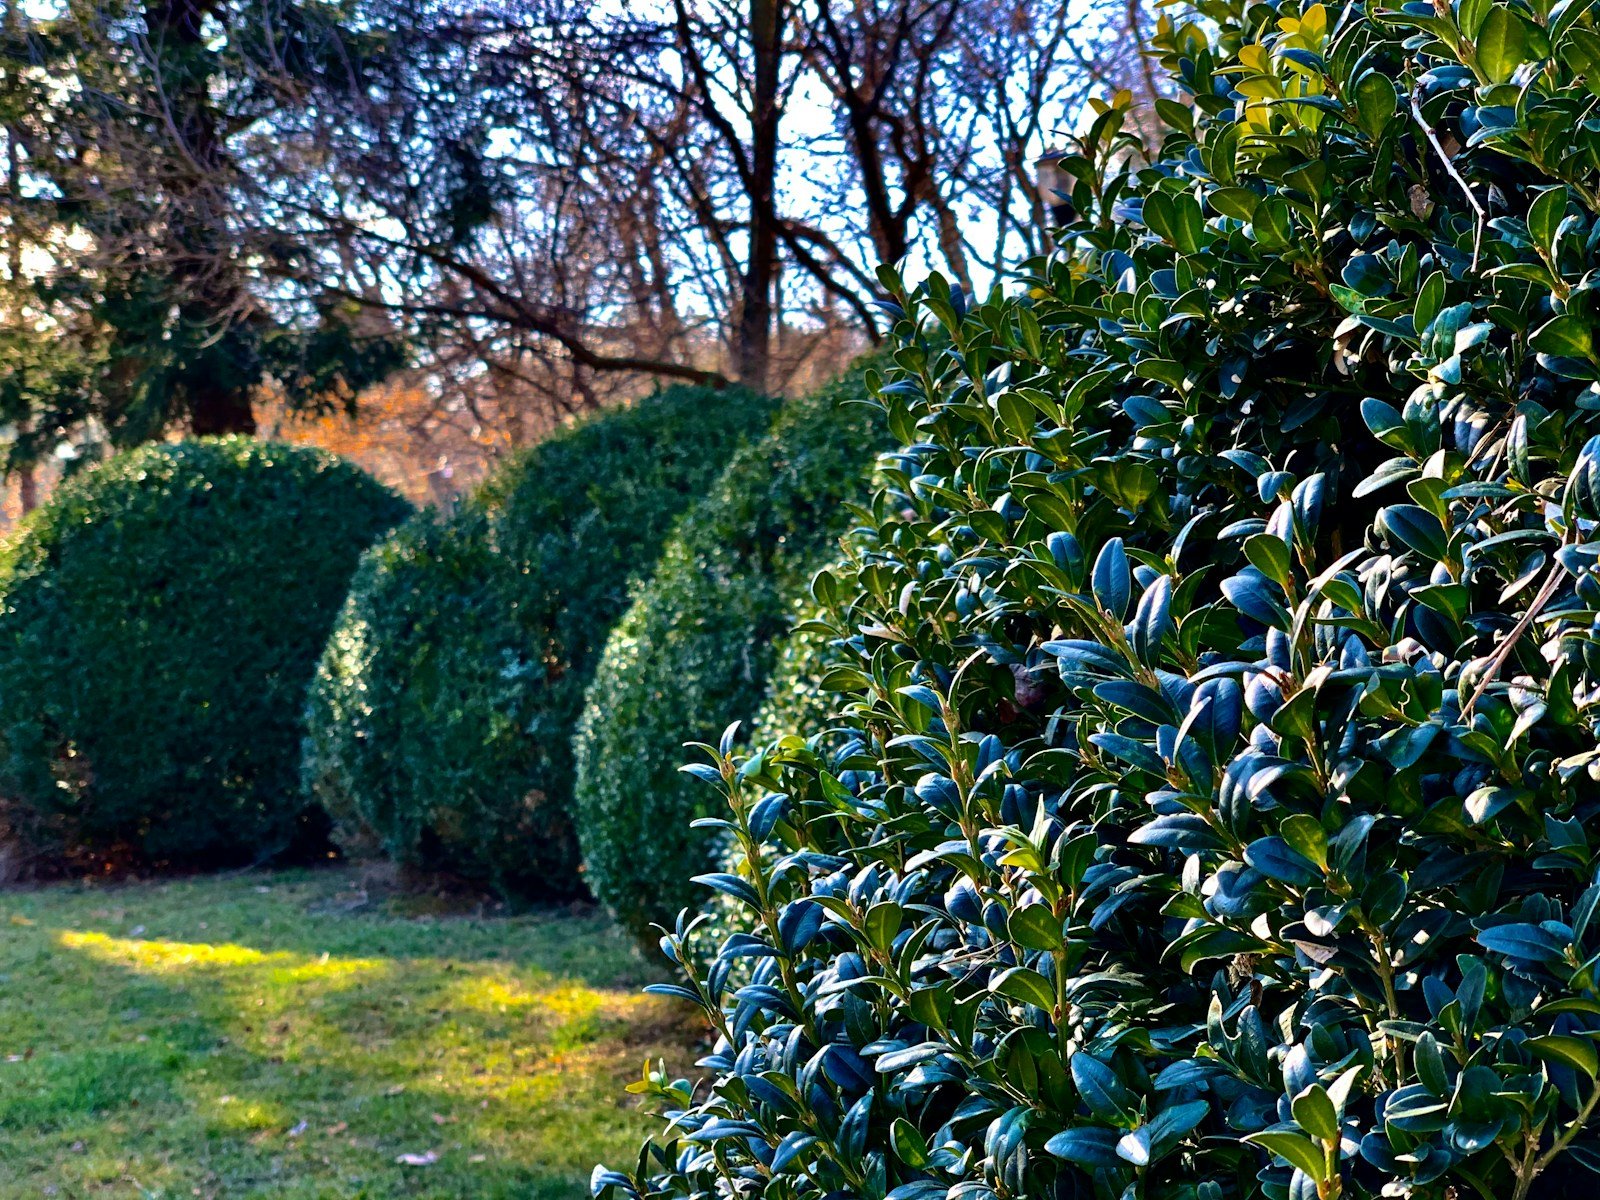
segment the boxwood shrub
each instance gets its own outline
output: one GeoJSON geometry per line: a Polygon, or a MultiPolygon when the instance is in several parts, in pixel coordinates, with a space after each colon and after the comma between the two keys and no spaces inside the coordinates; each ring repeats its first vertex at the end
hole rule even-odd
{"type": "Polygon", "coordinates": [[[748,718],[761,703],[778,643],[794,622],[794,606],[811,574],[833,556],[850,520],[842,502],[865,493],[868,471],[885,438],[877,410],[866,403],[857,371],[810,396],[788,402],[769,435],[734,456],[708,496],[684,515],[653,574],[609,637],[589,691],[576,739],[578,823],[587,878],[596,896],[639,937],[695,896],[689,878],[715,856],[715,839],[689,825],[707,806],[706,794],[678,771],[685,740],[713,735],[731,719],[748,718]]]}
{"type": "Polygon", "coordinates": [[[686,915],[662,941],[685,981],[661,988],[702,1005],[718,1036],[700,1089],[651,1069],[636,1087],[666,1107],[671,1123],[629,1168],[595,1174],[598,1195],[945,1198],[1550,1200],[1596,1194],[1600,1158],[1600,435],[1600,363],[1593,336],[1600,191],[1587,116],[1600,89],[1600,32],[1587,8],[1484,2],[1391,10],[1201,3],[1205,26],[1162,22],[1162,61],[1191,103],[1160,106],[1172,133],[1148,166],[1119,138],[1126,98],[1100,109],[1066,163],[1077,214],[1054,255],[1023,265],[1019,290],[971,306],[936,277],[913,290],[884,271],[900,348],[877,394],[908,453],[888,475],[856,561],[817,580],[846,661],[827,674],[855,737],[836,755],[792,737],[743,756],[727,736],[693,768],[725,800],[715,824],[741,844],[745,869],[700,879],[748,913],[747,928],[716,938],[686,915]]]}
{"type": "MultiPolygon", "coordinates": [[[[459,743],[449,760],[470,772],[482,758],[482,746],[504,740],[516,745],[521,735],[504,715],[476,725],[461,721],[442,727],[430,719],[437,713],[466,712],[481,689],[515,690],[521,675],[517,658],[496,654],[483,613],[492,612],[505,583],[496,576],[501,567],[481,518],[464,516],[450,522],[428,509],[416,515],[364,554],[319,664],[308,698],[301,778],[309,796],[333,817],[335,842],[352,858],[380,857],[390,849],[400,861],[425,870],[441,870],[458,853],[455,837],[433,833],[433,815],[415,797],[451,792],[451,773],[440,766],[440,756],[416,753],[415,737],[432,746],[448,728],[459,743]]],[[[554,838],[559,874],[570,877],[569,835],[554,838]]],[[[528,839],[523,858],[534,866],[549,839],[528,839]]],[[[473,821],[505,831],[490,813],[477,812],[473,821]]],[[[463,875],[475,874],[470,864],[459,864],[463,875]]]]}
{"type": "Polygon", "coordinates": [[[295,785],[305,689],[361,551],[406,514],[406,503],[360,470],[326,453],[242,438],[143,447],[66,481],[8,543],[0,572],[0,789],[28,832],[47,849],[65,847],[100,854],[129,852],[150,862],[201,865],[266,859],[292,844],[299,830],[315,840],[295,785]]]}
{"type": "Polygon", "coordinates": [[[827,615],[810,601],[796,609],[793,629],[778,643],[763,700],[750,722],[750,740],[758,745],[792,733],[808,738],[825,732],[833,715],[836,696],[823,687],[824,676],[839,656],[829,627],[822,618],[827,615]]]}
{"type": "Polygon", "coordinates": [[[626,408],[593,416],[510,461],[449,522],[422,515],[366,556],[319,669],[309,703],[304,775],[308,791],[336,815],[342,843],[354,850],[381,848],[402,864],[487,885],[512,899],[565,898],[584,893],[571,814],[571,733],[596,656],[610,627],[627,605],[629,581],[650,571],[675,516],[702,494],[737,446],[769,425],[776,402],[747,391],[675,387],[626,408]]]}

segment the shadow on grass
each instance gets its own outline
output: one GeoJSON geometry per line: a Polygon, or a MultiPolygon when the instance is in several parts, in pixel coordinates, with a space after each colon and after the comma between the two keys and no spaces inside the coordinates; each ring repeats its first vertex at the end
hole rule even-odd
{"type": "Polygon", "coordinates": [[[605,966],[609,931],[597,917],[420,922],[370,916],[305,916],[303,893],[249,901],[192,886],[154,905],[140,892],[32,904],[34,923],[0,930],[0,1053],[20,1060],[0,1064],[0,1197],[40,1195],[278,1197],[580,1197],[594,1161],[629,1161],[650,1121],[626,1105],[620,1085],[648,1055],[686,1066],[696,1026],[682,1008],[638,995],[637,960],[605,966]],[[124,900],[148,910],[149,928],[116,908],[124,900]],[[175,927],[203,925],[205,940],[177,938],[175,927]]]}

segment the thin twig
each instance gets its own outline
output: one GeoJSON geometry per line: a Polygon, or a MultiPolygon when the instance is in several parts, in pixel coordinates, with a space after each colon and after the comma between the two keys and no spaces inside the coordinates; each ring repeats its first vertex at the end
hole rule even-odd
{"type": "Polygon", "coordinates": [[[1471,270],[1477,272],[1482,230],[1487,218],[1487,213],[1465,179],[1456,169],[1450,156],[1446,153],[1435,132],[1423,116],[1415,94],[1412,94],[1410,106],[1413,117],[1443,164],[1445,170],[1457,184],[1478,218],[1474,241],[1474,250],[1471,270]]]}
{"type": "Polygon", "coordinates": [[[1525,634],[1544,606],[1554,594],[1564,571],[1560,563],[1555,562],[1552,566],[1538,594],[1506,639],[1494,652],[1484,675],[1462,709],[1461,718],[1464,723],[1470,717],[1475,705],[1498,675],[1521,637],[1525,634]]]}

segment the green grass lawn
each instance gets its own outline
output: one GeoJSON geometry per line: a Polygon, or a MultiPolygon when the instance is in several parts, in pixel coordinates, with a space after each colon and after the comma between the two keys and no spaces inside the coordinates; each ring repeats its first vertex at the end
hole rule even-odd
{"type": "Polygon", "coordinates": [[[352,871],[328,870],[119,886],[78,886],[0,893],[0,1200],[47,1197],[512,1198],[581,1197],[594,1162],[630,1163],[650,1119],[632,1109],[622,1089],[648,1055],[687,1068],[697,1030],[683,1006],[639,995],[653,971],[602,917],[563,911],[510,918],[416,915],[417,901],[368,901],[352,871]]]}

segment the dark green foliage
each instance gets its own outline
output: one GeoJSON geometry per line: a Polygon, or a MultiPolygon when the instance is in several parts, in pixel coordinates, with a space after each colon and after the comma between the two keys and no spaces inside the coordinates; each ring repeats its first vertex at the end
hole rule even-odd
{"type": "Polygon", "coordinates": [[[592,891],[636,934],[647,937],[651,922],[668,918],[696,894],[688,879],[713,856],[715,839],[689,826],[708,806],[705,790],[678,772],[684,740],[714,735],[728,721],[752,716],[762,699],[778,642],[793,622],[793,604],[809,575],[830,558],[850,521],[842,503],[865,493],[867,474],[882,443],[881,416],[862,400],[860,375],[852,373],[826,389],[788,404],[768,437],[735,455],[710,495],[685,515],[654,573],[612,633],[589,691],[576,742],[578,773],[576,800],[585,866],[592,891]]]}
{"type": "Polygon", "coordinates": [[[289,846],[304,815],[295,781],[305,689],[361,551],[405,515],[407,504],[366,474],[326,453],[238,438],[152,446],[129,452],[69,481],[29,519],[6,552],[0,612],[0,789],[34,816],[33,836],[96,852],[129,849],[151,861],[206,865],[267,858],[289,846]]]}
{"type": "Polygon", "coordinates": [[[553,865],[571,888],[570,829],[558,818],[535,839],[528,826],[541,815],[541,806],[529,803],[520,814],[476,814],[467,828],[434,834],[435,817],[417,797],[452,794],[454,781],[478,767],[486,745],[520,745],[524,738],[512,717],[499,714],[492,701],[514,695],[527,671],[515,651],[503,656],[490,644],[497,624],[483,615],[495,612],[506,582],[483,521],[474,513],[450,523],[425,510],[364,554],[314,677],[307,706],[301,777],[308,795],[334,818],[334,839],[348,855],[370,856],[389,851],[400,861],[428,869],[450,865],[465,877],[485,873],[460,852],[460,834],[482,835],[488,845],[509,826],[520,830],[522,859],[532,865],[553,865]],[[474,703],[481,690],[491,699],[474,703]]]}
{"type": "Polygon", "coordinates": [[[367,554],[312,688],[304,767],[306,787],[334,814],[347,847],[369,838],[401,863],[488,884],[511,898],[565,898],[583,893],[570,808],[572,785],[571,735],[597,652],[628,599],[629,583],[651,568],[675,516],[700,496],[741,441],[766,429],[775,402],[744,391],[677,387],[625,409],[599,415],[537,446],[508,464],[447,524],[422,515],[367,554]]]}
{"type": "Polygon", "coordinates": [[[779,644],[767,684],[766,694],[751,723],[750,738],[754,744],[759,745],[791,733],[809,737],[824,732],[829,724],[837,697],[823,688],[822,680],[837,656],[832,645],[830,628],[820,619],[815,602],[808,602],[799,612],[795,626],[779,644]]]}
{"type": "Polygon", "coordinates": [[[745,929],[719,940],[685,917],[664,943],[720,1037],[700,1091],[652,1072],[640,1083],[675,1119],[630,1173],[596,1173],[599,1195],[938,1198],[1562,1200],[1595,1194],[1600,1158],[1600,573],[1600,371],[1590,287],[1600,260],[1600,136],[1584,123],[1600,90],[1600,31],[1584,5],[1517,7],[1485,1],[1384,13],[1202,3],[1212,28],[1162,26],[1162,59],[1195,106],[1161,105],[1172,131],[1156,164],[1119,174],[1121,105],[1101,112],[1068,162],[1079,215],[1054,256],[1024,265],[1019,292],[970,306],[936,277],[913,293],[886,270],[901,348],[878,394],[905,449],[849,562],[817,579],[841,661],[827,676],[855,739],[834,756],[792,737],[747,757],[709,746],[698,772],[726,795],[720,827],[743,848],[739,868],[701,881],[746,911],[745,929]]]}

